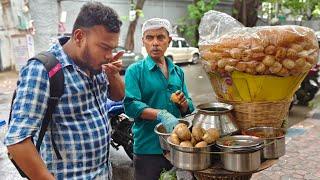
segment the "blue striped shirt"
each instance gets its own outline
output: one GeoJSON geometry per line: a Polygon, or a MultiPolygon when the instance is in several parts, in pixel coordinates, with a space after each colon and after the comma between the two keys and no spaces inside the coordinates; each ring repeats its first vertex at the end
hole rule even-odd
{"type": "MultiPolygon", "coordinates": [[[[110,138],[110,125],[107,117],[108,111],[106,103],[108,94],[108,81],[105,74],[101,73],[90,78],[64,53],[62,47],[59,43],[54,45],[48,50],[55,55],[62,65],[62,69],[64,74],[64,92],[53,114],[53,118],[52,122],[49,126],[42,143],[40,153],[42,158],[46,164],[49,171],[53,173],[57,179],[94,179],[98,177],[106,177],[103,179],[111,179],[111,168],[108,155],[110,138]],[[53,138],[63,159],[58,160],[53,149],[51,138],[53,138]]],[[[17,94],[13,104],[13,108],[12,119],[5,140],[6,146],[18,143],[29,137],[34,137],[34,142],[36,142],[40,129],[42,120],[46,112],[49,95],[49,80],[48,73],[42,63],[36,60],[30,60],[28,64],[21,69],[17,86],[17,94]]]]}

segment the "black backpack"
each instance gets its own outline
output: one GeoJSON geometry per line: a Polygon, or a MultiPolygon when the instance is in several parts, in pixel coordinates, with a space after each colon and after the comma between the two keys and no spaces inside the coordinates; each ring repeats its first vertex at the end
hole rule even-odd
{"type": "MultiPolygon", "coordinates": [[[[33,60],[37,60],[42,63],[43,63],[47,71],[49,76],[50,90],[50,97],[48,101],[47,108],[47,110],[44,117],[42,122],[38,139],[36,143],[36,148],[38,152],[40,151],[40,147],[45,134],[50,123],[52,119],[52,115],[64,91],[64,77],[61,64],[60,63],[52,53],[48,52],[41,52],[34,57],[28,60],[28,61],[33,60]]],[[[19,168],[8,152],[8,155],[10,159],[22,177],[24,177],[28,178],[24,172],[19,168]]],[[[61,155],[58,150],[53,138],[52,139],[51,137],[54,150],[58,159],[62,159],[61,155]]],[[[10,112],[8,124],[10,124],[12,113],[12,107],[14,100],[16,96],[16,91],[15,91],[12,99],[10,112]]]]}

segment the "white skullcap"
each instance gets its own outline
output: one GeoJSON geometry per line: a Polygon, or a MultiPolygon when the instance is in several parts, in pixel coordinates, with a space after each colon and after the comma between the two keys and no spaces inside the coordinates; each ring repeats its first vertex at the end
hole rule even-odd
{"type": "Polygon", "coordinates": [[[155,29],[165,28],[167,31],[170,37],[172,33],[171,23],[170,25],[170,22],[166,19],[157,18],[153,18],[151,19],[150,19],[144,22],[142,28],[142,37],[144,33],[144,32],[148,30],[155,29]]]}

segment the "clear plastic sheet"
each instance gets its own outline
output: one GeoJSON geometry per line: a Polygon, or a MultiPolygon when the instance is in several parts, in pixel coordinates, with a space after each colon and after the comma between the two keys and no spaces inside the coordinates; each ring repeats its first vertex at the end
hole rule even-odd
{"type": "Polygon", "coordinates": [[[297,75],[309,71],[313,65],[318,62],[319,48],[316,36],[313,30],[309,28],[295,25],[277,26],[265,26],[250,28],[244,27],[236,20],[227,14],[215,11],[209,11],[204,16],[201,21],[199,28],[200,38],[199,43],[200,53],[206,64],[205,69],[209,72],[229,73],[235,71],[243,72],[254,75],[271,75],[284,76],[297,75]]]}

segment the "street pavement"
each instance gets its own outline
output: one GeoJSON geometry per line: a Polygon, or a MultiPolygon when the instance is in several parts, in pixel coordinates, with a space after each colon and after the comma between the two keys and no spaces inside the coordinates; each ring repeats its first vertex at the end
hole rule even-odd
{"type": "MultiPolygon", "coordinates": [[[[276,164],[269,168],[253,175],[252,180],[284,180],[307,179],[320,179],[320,110],[315,109],[309,112],[310,108],[302,107],[294,107],[289,117],[289,124],[292,125],[288,130],[286,137],[286,155],[280,158],[276,164]]],[[[183,67],[190,94],[193,99],[195,105],[202,103],[215,101],[212,89],[206,76],[199,65],[187,65],[183,67]]],[[[0,72],[0,119],[7,119],[10,105],[11,96],[15,87],[17,77],[17,73],[13,72],[0,72]]],[[[126,155],[123,149],[117,150],[111,148],[110,156],[113,165],[114,177],[115,180],[132,180],[132,162],[126,155]]],[[[3,148],[2,142],[3,138],[0,132],[0,180],[17,180],[22,179],[9,160],[2,152],[3,148]]]]}

